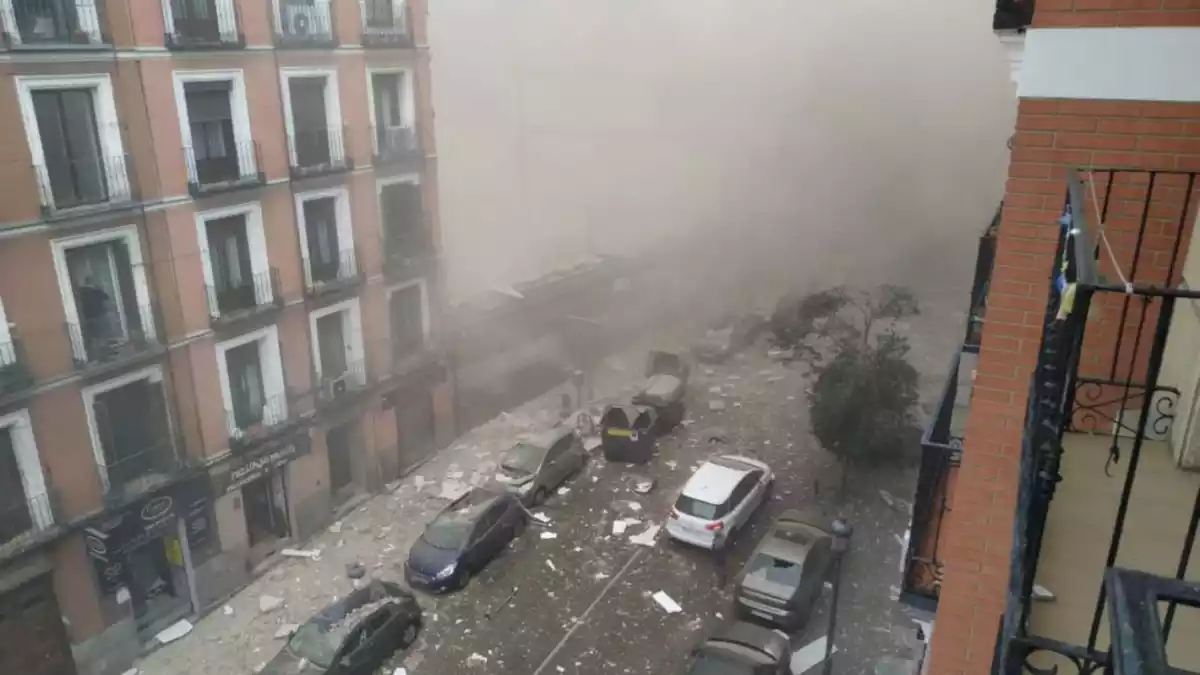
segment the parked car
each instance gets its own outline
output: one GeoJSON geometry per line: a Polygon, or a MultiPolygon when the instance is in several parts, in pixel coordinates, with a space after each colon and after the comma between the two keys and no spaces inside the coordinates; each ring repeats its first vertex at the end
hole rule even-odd
{"type": "Polygon", "coordinates": [[[730,625],[695,648],[687,675],[790,675],[790,653],[788,636],[782,632],[743,622],[737,622],[730,625]]]}
{"type": "Polygon", "coordinates": [[[527,523],[527,512],[515,495],[477,488],[468,492],[447,506],[426,527],[420,538],[411,547],[405,569],[406,578],[410,586],[432,592],[461,589],[515,538],[523,531],[527,523]]]}
{"type": "Polygon", "coordinates": [[[373,580],[341,600],[330,605],[303,624],[291,635],[284,647],[261,671],[261,675],[373,675],[395,651],[413,644],[421,627],[421,608],[411,593],[395,583],[373,580]]]}
{"type": "Polygon", "coordinates": [[[673,539],[707,549],[721,549],[730,539],[734,532],[746,524],[753,513],[767,496],[774,476],[769,467],[761,461],[741,455],[719,455],[704,462],[686,483],[671,512],[665,529],[673,539]]]}
{"type": "Polygon", "coordinates": [[[655,448],[655,431],[658,415],[654,408],[647,406],[621,405],[609,405],[603,412],[600,422],[600,435],[605,459],[610,462],[643,463],[650,461],[655,448]]]}
{"type": "Polygon", "coordinates": [[[832,533],[812,523],[819,519],[794,510],[787,510],[775,520],[750,557],[738,579],[735,595],[740,613],[762,619],[790,630],[798,630],[806,624],[822,592],[824,582],[830,578],[833,566],[832,533]]]}
{"type": "Polygon", "coordinates": [[[526,506],[540,505],[550,493],[569,477],[579,472],[586,465],[587,453],[580,437],[572,428],[560,427],[531,440],[519,442],[505,453],[495,479],[506,491],[518,496],[526,506]]]}

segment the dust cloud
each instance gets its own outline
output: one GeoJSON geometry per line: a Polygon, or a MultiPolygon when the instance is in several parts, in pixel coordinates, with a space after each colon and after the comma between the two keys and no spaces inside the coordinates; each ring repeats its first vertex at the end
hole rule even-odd
{"type": "Polygon", "coordinates": [[[682,241],[711,255],[688,256],[679,276],[712,282],[712,261],[723,267],[722,284],[777,284],[862,277],[965,284],[974,259],[973,245],[1002,195],[1016,101],[1002,48],[991,31],[991,0],[837,0],[430,0],[430,25],[441,209],[448,295],[456,302],[603,254],[634,255],[682,241]]]}

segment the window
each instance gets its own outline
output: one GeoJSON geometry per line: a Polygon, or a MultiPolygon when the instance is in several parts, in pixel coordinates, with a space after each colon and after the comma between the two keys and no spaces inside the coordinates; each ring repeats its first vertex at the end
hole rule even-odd
{"type": "Polygon", "coordinates": [[[168,9],[171,21],[167,24],[174,27],[174,37],[183,42],[191,42],[205,44],[222,42],[222,31],[218,15],[218,10],[215,0],[168,0],[168,9]]]}
{"type": "Polygon", "coordinates": [[[287,419],[287,402],[277,330],[274,325],[221,343],[216,346],[218,374],[226,407],[230,438],[242,438],[245,432],[260,426],[267,427],[273,426],[287,419]]]}
{"type": "Polygon", "coordinates": [[[270,305],[276,301],[276,290],[272,272],[268,265],[261,210],[257,204],[250,204],[199,214],[197,218],[198,236],[202,253],[203,271],[206,284],[210,315],[214,320],[270,305]]]}
{"type": "Polygon", "coordinates": [[[293,169],[316,169],[342,165],[346,159],[342,133],[342,125],[336,69],[284,69],[282,73],[285,117],[289,139],[289,155],[293,169]]]}
{"type": "Polygon", "coordinates": [[[190,82],[184,85],[196,179],[202,184],[235,180],[239,177],[238,154],[235,142],[231,98],[232,83],[228,81],[190,82]]]}
{"type": "Polygon", "coordinates": [[[99,447],[96,452],[106,489],[118,489],[134,486],[139,479],[152,479],[168,472],[173,468],[174,451],[170,436],[168,418],[160,371],[154,370],[100,385],[85,394],[85,400],[90,401],[91,417],[99,447]]]}
{"type": "Polygon", "coordinates": [[[316,320],[317,324],[318,342],[320,357],[320,370],[322,377],[330,379],[339,377],[346,372],[347,361],[342,312],[338,312],[321,317],[316,320]]]}
{"type": "Polygon", "coordinates": [[[380,186],[380,204],[386,256],[393,261],[421,254],[427,249],[426,244],[421,191],[419,183],[408,181],[402,181],[380,186]]]}
{"type": "Polygon", "coordinates": [[[330,381],[351,377],[354,381],[348,384],[360,385],[365,374],[364,352],[362,338],[360,306],[356,298],[312,312],[310,316],[313,344],[315,367],[319,380],[330,381]]]}
{"type": "Polygon", "coordinates": [[[109,75],[75,77],[47,76],[22,76],[16,78],[26,133],[35,166],[43,207],[54,210],[93,205],[130,198],[130,191],[109,75]]]}
{"type": "Polygon", "coordinates": [[[363,8],[364,14],[364,23],[367,28],[374,29],[393,29],[396,24],[396,12],[393,6],[393,0],[364,0],[363,8]]]}
{"type": "Polygon", "coordinates": [[[48,527],[53,521],[51,506],[46,491],[28,414],[24,411],[0,417],[0,546],[28,531],[48,527]]]}
{"type": "Polygon", "coordinates": [[[335,493],[351,485],[353,480],[352,465],[352,455],[357,439],[357,424],[354,420],[332,428],[326,433],[326,440],[330,477],[330,490],[335,493]]]}
{"type": "Polygon", "coordinates": [[[244,429],[262,423],[264,418],[265,394],[261,364],[259,360],[259,349],[257,343],[250,343],[233,348],[226,352],[226,362],[229,375],[234,417],[237,428],[244,429]]]}
{"type": "Polygon", "coordinates": [[[406,357],[420,352],[425,348],[427,336],[427,323],[425,289],[423,280],[418,282],[397,287],[390,292],[389,301],[392,349],[396,358],[406,357]]]}
{"type": "Polygon", "coordinates": [[[16,44],[97,44],[101,42],[98,16],[95,4],[90,0],[10,0],[3,9],[12,13],[5,16],[9,26],[15,26],[16,30],[11,30],[7,37],[16,44]]]}
{"type": "Polygon", "coordinates": [[[376,135],[376,150],[378,155],[385,158],[394,156],[400,153],[416,150],[416,138],[413,127],[414,112],[411,91],[412,81],[410,71],[370,72],[370,93],[372,101],[371,113],[376,135]]]}
{"type": "Polygon", "coordinates": [[[339,247],[337,225],[335,197],[321,197],[304,202],[305,239],[307,244],[310,273],[313,282],[319,283],[331,281],[338,278],[339,247]]]}

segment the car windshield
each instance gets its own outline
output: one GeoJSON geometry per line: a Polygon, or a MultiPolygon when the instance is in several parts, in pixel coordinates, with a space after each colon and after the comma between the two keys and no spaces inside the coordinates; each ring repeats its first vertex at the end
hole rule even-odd
{"type": "Polygon", "coordinates": [[[778,585],[793,589],[799,586],[801,580],[802,564],[780,558],[764,553],[760,553],[748,564],[746,576],[763,580],[771,584],[778,585]]]}
{"type": "Polygon", "coordinates": [[[511,473],[528,474],[536,472],[539,468],[546,453],[546,449],[527,443],[519,443],[508,451],[501,463],[501,468],[511,473]]]}
{"type": "Polygon", "coordinates": [[[705,652],[698,655],[687,675],[754,675],[760,671],[754,666],[725,655],[705,652]]]}
{"type": "Polygon", "coordinates": [[[714,504],[686,496],[680,496],[675,506],[676,510],[683,514],[707,520],[716,520],[722,515],[723,507],[720,505],[714,504]]]}
{"type": "Polygon", "coordinates": [[[459,550],[465,543],[472,529],[472,521],[457,512],[435,520],[428,525],[421,538],[426,543],[435,548],[446,550],[459,550]]]}
{"type": "Polygon", "coordinates": [[[311,663],[323,668],[328,668],[332,663],[341,643],[341,635],[333,630],[330,623],[319,619],[314,619],[300,626],[287,643],[286,649],[296,657],[306,659],[311,663]]]}

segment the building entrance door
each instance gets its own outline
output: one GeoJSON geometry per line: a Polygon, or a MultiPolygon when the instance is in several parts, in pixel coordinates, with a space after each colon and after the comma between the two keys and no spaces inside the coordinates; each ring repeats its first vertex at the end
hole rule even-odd
{"type": "Polygon", "coordinates": [[[250,544],[252,548],[264,543],[272,542],[290,537],[290,529],[287,518],[286,492],[282,472],[275,471],[245,485],[242,489],[243,507],[250,544]]]}
{"type": "Polygon", "coordinates": [[[130,598],[139,632],[145,634],[155,634],[191,612],[190,590],[183,553],[183,543],[177,535],[169,534],[149,541],[144,545],[129,552],[127,561],[130,598]]]}
{"type": "Polygon", "coordinates": [[[431,394],[426,392],[402,399],[397,403],[394,410],[397,427],[399,466],[402,473],[432,455],[436,451],[435,420],[431,394]]]}

